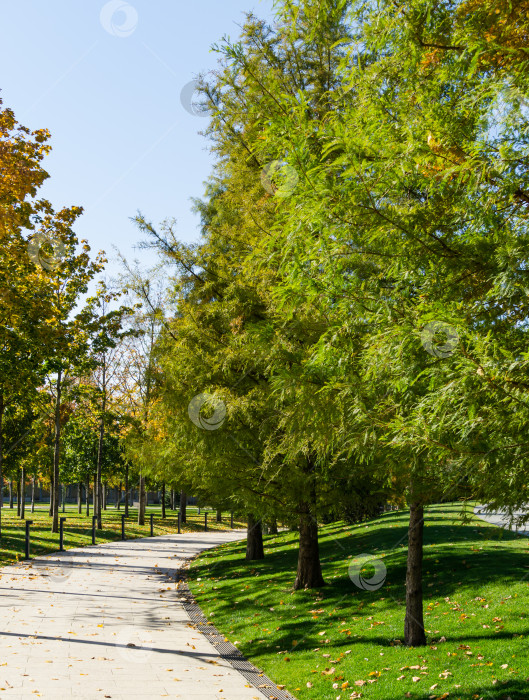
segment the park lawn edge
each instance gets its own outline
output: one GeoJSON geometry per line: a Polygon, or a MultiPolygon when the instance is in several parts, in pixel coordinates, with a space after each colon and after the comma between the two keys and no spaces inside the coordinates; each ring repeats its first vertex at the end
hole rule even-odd
{"type": "MultiPolygon", "coordinates": [[[[467,505],[467,522],[460,518],[462,505],[456,502],[428,507],[425,522],[424,572],[426,648],[407,648],[403,644],[406,551],[408,510],[385,513],[376,519],[355,525],[334,523],[320,527],[320,551],[326,587],[311,591],[292,592],[297,556],[297,532],[287,532],[265,537],[265,560],[249,562],[244,561],[245,542],[229,543],[203,553],[192,562],[188,574],[189,587],[205,615],[255,665],[301,700],[332,700],[358,697],[367,700],[393,700],[397,698],[460,698],[464,700],[522,700],[529,697],[529,626],[526,612],[529,595],[529,540],[480,520],[467,505]],[[387,565],[387,578],[378,590],[363,590],[353,584],[347,570],[358,573],[363,552],[377,558],[387,565]]],[[[372,568],[364,573],[368,580],[374,572],[372,568]]]]}

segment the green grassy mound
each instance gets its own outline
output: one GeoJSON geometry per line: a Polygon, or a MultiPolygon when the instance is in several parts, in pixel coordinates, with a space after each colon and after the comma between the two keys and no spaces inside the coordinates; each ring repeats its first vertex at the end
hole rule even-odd
{"type": "MultiPolygon", "coordinates": [[[[190,586],[205,614],[252,662],[302,700],[338,699],[394,700],[398,698],[460,698],[464,700],[529,699],[529,540],[490,525],[474,517],[468,524],[460,522],[460,504],[446,504],[429,507],[426,515],[424,572],[425,618],[428,646],[414,649],[402,646],[403,635],[408,511],[389,512],[374,520],[351,527],[339,522],[320,528],[322,566],[327,585],[318,591],[291,592],[297,560],[297,534],[289,532],[265,538],[265,561],[244,562],[245,543],[233,543],[209,551],[194,561],[190,573],[190,586]],[[356,555],[371,554],[383,560],[387,568],[386,582],[376,591],[361,590],[349,579],[348,568],[356,555]]],[[[367,579],[374,574],[365,568],[367,579]]]]}

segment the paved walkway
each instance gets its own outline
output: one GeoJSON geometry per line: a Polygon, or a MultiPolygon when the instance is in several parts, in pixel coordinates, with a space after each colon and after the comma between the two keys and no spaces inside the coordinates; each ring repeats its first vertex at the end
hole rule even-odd
{"type": "Polygon", "coordinates": [[[111,543],[75,550],[0,569],[0,698],[80,698],[91,700],[102,698],[189,698],[193,700],[262,700],[263,695],[239,674],[194,627],[182,605],[183,598],[176,585],[176,570],[199,551],[244,537],[243,531],[193,533],[111,543]]]}
{"type": "MultiPolygon", "coordinates": [[[[519,529],[509,527],[509,520],[505,513],[501,511],[496,511],[486,512],[487,505],[479,505],[474,508],[475,515],[488,522],[499,527],[510,529],[519,534],[529,536],[529,523],[523,526],[519,529]]],[[[514,516],[519,516],[523,515],[528,511],[516,511],[514,516]]]]}

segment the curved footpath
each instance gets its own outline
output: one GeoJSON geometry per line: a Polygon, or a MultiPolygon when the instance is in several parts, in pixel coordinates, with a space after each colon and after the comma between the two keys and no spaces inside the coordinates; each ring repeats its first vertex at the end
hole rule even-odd
{"type": "Polygon", "coordinates": [[[70,550],[0,569],[0,697],[21,698],[130,698],[189,698],[193,700],[261,700],[272,696],[255,687],[229,663],[197,628],[187,613],[189,597],[176,582],[185,563],[201,551],[244,536],[244,531],[192,533],[110,543],[70,550]]]}
{"type": "MultiPolygon", "coordinates": [[[[483,520],[497,526],[511,530],[517,533],[517,534],[529,536],[529,523],[519,529],[510,527],[508,518],[504,512],[500,511],[495,511],[487,512],[487,505],[479,505],[474,508],[474,514],[483,520]]],[[[523,515],[528,511],[516,511],[514,515],[518,516],[523,515]]]]}

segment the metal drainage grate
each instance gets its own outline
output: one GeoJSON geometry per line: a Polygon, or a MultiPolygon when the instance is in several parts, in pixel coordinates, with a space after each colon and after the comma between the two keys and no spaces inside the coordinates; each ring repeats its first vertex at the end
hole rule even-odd
{"type": "Polygon", "coordinates": [[[296,698],[285,690],[279,689],[273,681],[261,672],[251,663],[242,654],[232,643],[224,641],[226,636],[221,634],[207,619],[195,601],[187,584],[180,571],[179,582],[179,591],[186,598],[182,603],[191,620],[196,626],[197,631],[205,635],[216,649],[221,657],[226,660],[250,683],[269,700],[296,700],[296,698]]]}

